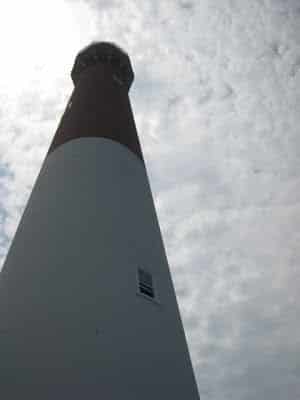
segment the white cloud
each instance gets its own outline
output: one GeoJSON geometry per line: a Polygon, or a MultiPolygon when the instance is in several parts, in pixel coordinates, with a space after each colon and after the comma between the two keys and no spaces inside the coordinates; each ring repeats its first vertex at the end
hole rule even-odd
{"type": "Polygon", "coordinates": [[[299,246],[300,190],[299,164],[300,66],[300,9],[297,1],[258,0],[250,2],[227,1],[121,1],[88,0],[64,3],[72,13],[67,43],[51,50],[52,65],[47,64],[48,56],[44,51],[42,62],[33,51],[31,61],[26,64],[26,77],[17,88],[2,78],[0,118],[1,135],[0,140],[0,260],[4,256],[71,90],[71,83],[68,75],[76,50],[94,38],[115,41],[128,51],[133,61],[136,77],[131,97],[164,238],[184,320],[202,400],[213,399],[280,399],[287,396],[292,399],[299,397],[300,387],[298,380],[300,343],[298,337],[299,246]],[[69,45],[71,50],[61,59],[54,56],[57,50],[61,56],[69,45]]]}

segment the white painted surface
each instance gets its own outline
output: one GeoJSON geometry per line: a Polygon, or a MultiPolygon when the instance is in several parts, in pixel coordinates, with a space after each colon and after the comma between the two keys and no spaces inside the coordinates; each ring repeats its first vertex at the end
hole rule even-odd
{"type": "Polygon", "coordinates": [[[151,399],[194,400],[198,397],[176,301],[146,173],[141,160],[125,147],[108,139],[96,138],[85,138],[71,141],[56,149],[44,163],[1,274],[0,299],[0,390],[12,398],[18,398],[25,393],[27,398],[84,399],[97,398],[110,399],[151,399]],[[136,271],[139,266],[151,271],[160,302],[153,302],[137,295],[136,271]]]}

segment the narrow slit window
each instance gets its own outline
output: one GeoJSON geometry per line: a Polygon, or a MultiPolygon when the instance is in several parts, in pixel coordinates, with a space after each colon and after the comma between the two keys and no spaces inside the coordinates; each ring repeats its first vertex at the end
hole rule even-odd
{"type": "Polygon", "coordinates": [[[153,284],[153,279],[151,274],[143,269],[139,268],[138,271],[138,285],[139,293],[143,294],[143,295],[153,299],[155,298],[155,294],[153,284]]]}

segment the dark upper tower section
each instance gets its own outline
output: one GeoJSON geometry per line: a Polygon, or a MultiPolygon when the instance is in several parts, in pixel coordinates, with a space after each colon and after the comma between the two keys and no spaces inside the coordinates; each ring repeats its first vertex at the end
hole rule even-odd
{"type": "Polygon", "coordinates": [[[52,153],[56,148],[74,139],[93,137],[107,138],[126,146],[143,161],[143,157],[130,104],[128,91],[133,81],[134,73],[128,55],[116,45],[108,42],[96,42],[89,45],[79,52],[76,58],[71,72],[71,76],[74,83],[74,89],[69,102],[63,115],[49,150],[48,154],[52,153]]]}
{"type": "Polygon", "coordinates": [[[71,72],[71,76],[75,86],[79,80],[82,73],[92,66],[98,63],[109,64],[113,72],[113,78],[120,84],[125,86],[128,91],[134,79],[134,75],[130,60],[127,54],[115,44],[108,42],[95,42],[84,48],[77,56],[73,68],[71,72]]]}

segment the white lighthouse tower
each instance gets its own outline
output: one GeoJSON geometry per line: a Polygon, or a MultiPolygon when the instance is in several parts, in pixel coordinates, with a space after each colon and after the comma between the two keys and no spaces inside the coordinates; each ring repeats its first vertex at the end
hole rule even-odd
{"type": "Polygon", "coordinates": [[[71,74],[75,87],[36,182],[0,275],[0,397],[6,400],[51,400],[199,400],[198,393],[151,193],[127,91],[134,79],[129,57],[114,44],[101,42],[92,44],[78,54],[71,74]]]}

